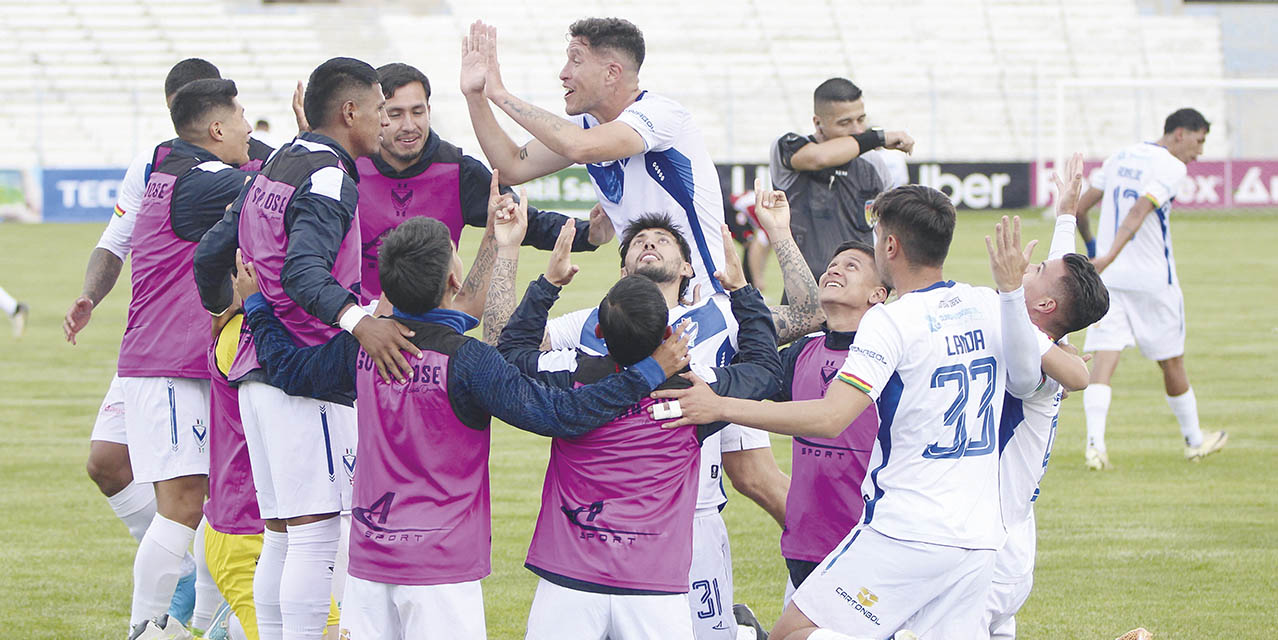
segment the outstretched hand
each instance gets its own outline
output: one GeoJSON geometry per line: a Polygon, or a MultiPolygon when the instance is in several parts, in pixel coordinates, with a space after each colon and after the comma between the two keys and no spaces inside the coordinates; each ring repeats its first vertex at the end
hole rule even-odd
{"type": "Polygon", "coordinates": [[[721,224],[721,230],[722,240],[724,248],[724,264],[723,269],[715,271],[714,276],[727,291],[734,291],[743,287],[748,284],[740,258],[735,249],[735,243],[732,238],[730,230],[726,224],[721,224]]]}
{"type": "MultiPolygon", "coordinates": [[[[709,424],[721,420],[718,407],[722,399],[695,373],[689,372],[681,375],[692,383],[691,387],[679,389],[659,389],[651,394],[651,398],[677,402],[682,417],[672,422],[663,423],[662,427],[667,429],[693,425],[709,424]]],[[[650,413],[662,404],[654,404],[649,409],[650,413]]]]}
{"type": "Polygon", "coordinates": [[[571,263],[571,250],[575,237],[576,229],[574,220],[568,219],[562,226],[551,255],[545,275],[547,281],[556,286],[563,287],[570,283],[579,270],[578,266],[571,263]]]}
{"type": "Polygon", "coordinates": [[[517,247],[523,242],[527,228],[527,206],[526,189],[521,189],[521,199],[517,201],[512,194],[500,194],[498,173],[495,169],[491,178],[488,210],[496,242],[498,247],[517,247]]]}
{"type": "Polygon", "coordinates": [[[755,215],[763,229],[771,236],[779,232],[789,232],[791,215],[789,204],[784,191],[769,189],[762,178],[755,178],[755,215]]]}
{"type": "Polygon", "coordinates": [[[598,247],[610,242],[615,235],[615,229],[609,217],[605,211],[602,205],[597,203],[591,210],[589,214],[589,232],[588,241],[593,245],[598,247]]]}
{"type": "Polygon", "coordinates": [[[998,289],[1004,292],[1010,292],[1020,288],[1033,251],[1037,244],[1037,240],[1030,241],[1023,252],[1021,248],[1020,216],[1013,217],[1010,222],[1007,216],[1003,216],[1001,221],[996,224],[995,233],[996,240],[992,242],[990,236],[985,237],[992,272],[998,289]]]}
{"type": "Polygon", "coordinates": [[[472,26],[471,40],[476,40],[471,46],[477,46],[483,55],[485,63],[485,74],[483,90],[485,94],[490,100],[497,101],[506,91],[501,75],[497,49],[497,31],[495,26],[476,21],[472,26]],[[478,36],[477,31],[483,34],[478,36]]]}
{"type": "Polygon", "coordinates": [[[482,21],[477,21],[472,24],[468,35],[463,37],[460,80],[460,88],[463,94],[467,96],[483,94],[488,68],[488,61],[486,53],[486,32],[482,21]]]}
{"type": "Polygon", "coordinates": [[[1068,184],[1061,180],[1057,172],[1053,172],[1051,178],[1057,190],[1056,216],[1067,215],[1076,215],[1077,207],[1080,196],[1083,179],[1083,158],[1081,153],[1074,153],[1066,163],[1064,173],[1069,179],[1068,184]]]}

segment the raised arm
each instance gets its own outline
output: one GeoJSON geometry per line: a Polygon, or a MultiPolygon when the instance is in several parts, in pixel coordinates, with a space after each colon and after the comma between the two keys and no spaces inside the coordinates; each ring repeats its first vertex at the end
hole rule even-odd
{"type": "Polygon", "coordinates": [[[520,245],[527,228],[527,204],[526,199],[517,204],[510,197],[497,195],[499,203],[494,210],[494,240],[496,248],[496,261],[492,268],[491,282],[487,288],[486,301],[483,308],[484,341],[491,345],[496,344],[514,308],[514,282],[517,272],[520,245]]]}
{"type": "Polygon", "coordinates": [[[771,307],[772,318],[776,326],[778,344],[786,344],[802,336],[819,329],[825,317],[820,305],[817,283],[812,272],[794,240],[790,228],[790,210],[784,191],[767,189],[763,179],[755,179],[756,202],[755,209],[756,216],[767,234],[779,262],[788,304],[771,307]]]}
{"type": "Polygon", "coordinates": [[[489,67],[487,37],[487,29],[480,21],[471,25],[470,34],[463,39],[462,48],[461,89],[466,99],[473,128],[482,149],[490,164],[496,169],[500,170],[508,184],[518,184],[556,172],[571,165],[572,161],[555,153],[535,139],[521,148],[508,136],[497,121],[485,95],[485,85],[489,67]]]}
{"type": "MultiPolygon", "coordinates": [[[[485,209],[485,231],[475,258],[460,291],[454,300],[455,308],[477,318],[486,311],[486,301],[494,272],[498,249],[494,226],[496,217],[499,211],[504,211],[515,205],[510,197],[501,195],[498,190],[498,175],[494,172],[490,177],[490,188],[485,209]]],[[[517,246],[515,252],[517,257],[517,246]]]]}
{"type": "MultiPolygon", "coordinates": [[[[489,216],[488,211],[493,173],[477,159],[463,155],[460,166],[459,183],[462,212],[466,225],[481,227],[487,225],[489,216]]],[[[550,211],[542,211],[530,205],[528,209],[528,229],[522,244],[544,250],[551,250],[556,242],[560,228],[570,217],[561,213],[550,211]]],[[[592,251],[612,238],[612,228],[610,223],[605,226],[595,224],[593,219],[589,221],[573,219],[579,232],[573,247],[573,251],[592,251]]],[[[498,184],[500,195],[515,197],[514,191],[508,187],[498,184]]]]}
{"type": "Polygon", "coordinates": [[[776,335],[770,313],[758,291],[746,283],[739,257],[734,252],[727,225],[722,225],[721,232],[724,236],[725,250],[725,266],[723,271],[715,274],[730,297],[732,311],[738,322],[738,352],[733,364],[715,368],[716,381],[710,385],[716,393],[726,396],[756,399],[770,398],[780,389],[781,363],[777,350],[776,335]]]}

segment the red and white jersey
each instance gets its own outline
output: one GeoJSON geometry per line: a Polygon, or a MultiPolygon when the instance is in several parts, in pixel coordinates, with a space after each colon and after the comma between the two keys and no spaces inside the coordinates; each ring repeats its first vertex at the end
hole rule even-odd
{"type": "Polygon", "coordinates": [[[863,318],[838,379],[868,394],[877,403],[880,425],[863,490],[866,503],[862,521],[884,535],[898,539],[974,549],[999,549],[1005,534],[1000,511],[998,433],[1006,385],[999,297],[994,290],[946,280],[903,295],[894,303],[872,307],[863,318]]]}
{"type": "Polygon", "coordinates": [[[1117,230],[1134,204],[1142,198],[1151,201],[1155,208],[1142,222],[1140,227],[1114,260],[1101,274],[1106,286],[1114,289],[1151,290],[1178,284],[1172,246],[1169,214],[1174,200],[1187,174],[1187,166],[1162,146],[1148,142],[1130,146],[1107,158],[1091,186],[1104,192],[1096,233],[1097,255],[1106,255],[1113,244],[1117,230]]]}

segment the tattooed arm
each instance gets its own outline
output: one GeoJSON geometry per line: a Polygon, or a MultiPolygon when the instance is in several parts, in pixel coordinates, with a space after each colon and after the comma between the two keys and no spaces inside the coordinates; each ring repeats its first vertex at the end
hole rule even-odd
{"type": "Polygon", "coordinates": [[[496,254],[495,218],[499,211],[504,212],[514,205],[513,197],[499,193],[498,172],[494,170],[490,179],[490,189],[487,207],[487,221],[483,238],[472,266],[455,300],[455,308],[474,317],[479,317],[483,312],[493,270],[493,264],[496,254]]]}
{"type": "Polygon", "coordinates": [[[518,246],[514,247],[500,247],[495,251],[496,258],[483,312],[484,337],[483,341],[491,345],[496,345],[499,337],[515,308],[514,283],[518,265],[518,246]]]}
{"type": "Polygon", "coordinates": [[[793,239],[790,228],[790,212],[784,191],[767,189],[762,179],[757,179],[755,184],[756,198],[755,213],[773,248],[780,264],[785,293],[789,304],[770,307],[778,335],[778,344],[785,344],[819,329],[826,318],[820,306],[818,288],[811,271],[793,239]]]}
{"type": "Polygon", "coordinates": [[[817,284],[806,262],[786,228],[783,238],[768,234],[781,268],[785,293],[789,304],[770,307],[777,330],[779,344],[785,344],[819,329],[826,317],[820,306],[817,284]]]}
{"type": "Polygon", "coordinates": [[[482,319],[484,327],[484,342],[494,346],[515,308],[514,283],[517,271],[519,249],[527,228],[527,194],[525,188],[520,190],[520,203],[515,203],[510,197],[496,193],[497,175],[494,171],[492,192],[494,196],[489,207],[492,212],[495,261],[488,286],[482,319]]]}

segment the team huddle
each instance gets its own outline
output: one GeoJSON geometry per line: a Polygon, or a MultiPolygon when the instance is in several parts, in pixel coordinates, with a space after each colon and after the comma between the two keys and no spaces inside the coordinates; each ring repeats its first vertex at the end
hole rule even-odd
{"type": "Polygon", "coordinates": [[[692,116],[677,101],[639,89],[643,34],[625,19],[589,18],[572,23],[562,79],[567,119],[517,98],[502,84],[495,28],[477,21],[463,40],[460,85],[487,167],[430,129],[430,81],[413,66],[334,58],[317,67],[293,98],[300,134],[276,150],[252,137],[235,84],[204,59],[182,60],[166,77],[165,93],[176,135],[135,159],[64,328],[72,343],[132,255],[132,297],[117,370],[94,427],[87,470],[137,541],[128,638],[486,638],[481,580],[491,573],[490,442],[492,419],[549,438],[550,456],[525,567],[538,577],[525,638],[724,639],[769,637],[748,607],[735,603],[722,474],[782,525],[781,552],[789,572],[785,610],[770,632],[774,640],[1015,637],[1015,614],[1031,592],[1036,536],[1033,506],[1052,448],[1062,396],[1087,387],[1088,466],[1110,467],[1103,440],[1109,376],[1129,343],[1161,363],[1192,461],[1222,448],[1225,433],[1202,434],[1183,366],[1184,320],[1166,220],[1177,178],[1200,151],[1208,122],[1190,108],[1171,115],[1160,143],[1119,153],[1083,193],[1082,157],[1075,155],[1057,178],[1057,218],[1047,260],[1031,263],[1035,242],[1022,243],[1019,220],[1003,218],[987,239],[994,289],[955,282],[943,276],[957,218],[947,195],[897,179],[880,149],[912,151],[909,135],[867,128],[859,88],[837,77],[816,90],[814,137],[786,134],[772,150],[779,191],[757,180],[751,214],[781,270],[785,301],[771,308],[748,280],[726,224],[717,171],[692,116]],[[576,164],[586,165],[599,202],[586,220],[537,209],[509,188],[576,164]],[[593,251],[617,239],[621,275],[592,309],[551,310],[577,272],[571,252],[593,251]],[[1103,197],[1097,260],[1073,252],[1077,225],[1103,197]],[[522,245],[549,252],[544,272],[517,297],[515,277],[522,245]],[[792,476],[783,474],[772,457],[768,432],[794,437],[792,476]],[[1087,343],[1098,355],[1092,372],[1065,337],[1100,321],[1087,343]],[[484,229],[469,268],[457,252],[465,225],[484,229]],[[494,105],[533,137],[521,147],[497,124],[494,105]]]}

